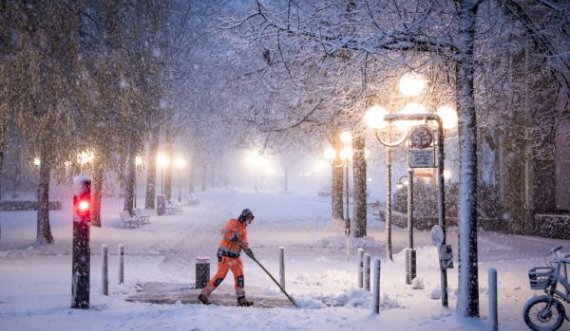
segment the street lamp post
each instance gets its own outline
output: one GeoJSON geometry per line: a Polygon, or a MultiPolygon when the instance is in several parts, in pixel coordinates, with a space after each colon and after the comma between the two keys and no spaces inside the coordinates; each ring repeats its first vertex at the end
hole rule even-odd
{"type": "Polygon", "coordinates": [[[407,174],[400,177],[397,184],[396,183],[398,189],[402,189],[405,185],[407,188],[407,216],[408,238],[408,248],[406,251],[406,283],[411,284],[413,279],[416,277],[416,252],[414,248],[413,219],[413,178],[414,170],[410,167],[407,174]]]}
{"type": "Polygon", "coordinates": [[[345,182],[344,184],[346,203],[345,233],[346,239],[346,247],[347,261],[349,260],[350,254],[350,246],[351,224],[349,208],[349,166],[351,162],[353,154],[353,151],[351,147],[352,137],[351,133],[348,130],[341,133],[340,139],[344,146],[338,153],[338,158],[337,157],[337,151],[332,148],[327,148],[324,153],[324,156],[333,167],[342,167],[344,171],[345,182]],[[340,163],[335,163],[335,159],[339,159],[340,159],[340,163]]]}
{"type": "Polygon", "coordinates": [[[407,284],[411,284],[413,279],[416,277],[416,252],[414,248],[413,223],[413,175],[414,171],[412,168],[408,168],[407,203],[408,230],[408,242],[409,244],[408,249],[406,252],[406,258],[407,262],[406,265],[407,269],[406,282],[407,284]]]}
{"type": "MultiPolygon", "coordinates": [[[[426,126],[414,127],[423,122],[435,122],[437,126],[437,143],[438,195],[438,225],[432,229],[432,240],[438,247],[440,263],[442,303],[443,307],[448,305],[447,286],[447,269],[452,267],[452,260],[451,247],[446,245],[445,224],[444,193],[444,180],[443,176],[444,162],[444,128],[451,128],[457,124],[456,112],[451,107],[440,107],[436,113],[429,113],[422,105],[415,103],[410,103],[398,114],[388,114],[387,110],[379,106],[374,106],[367,111],[365,117],[366,124],[373,129],[379,142],[387,147],[387,204],[386,208],[387,254],[391,260],[391,161],[391,153],[390,148],[398,146],[412,136],[412,144],[419,136],[418,150],[417,155],[429,156],[428,146],[432,144],[432,140],[423,138],[433,138],[433,129],[426,126]],[[396,139],[392,135],[392,125],[387,130],[388,141],[382,138],[379,131],[388,123],[393,123],[406,132],[396,139]],[[428,153],[424,155],[422,149],[428,153]],[[421,136],[422,133],[428,136],[421,136]]],[[[408,214],[409,248],[407,252],[407,267],[408,273],[407,282],[411,282],[412,275],[415,274],[415,253],[413,249],[413,170],[408,170],[408,214]]],[[[405,74],[400,81],[400,93],[406,96],[419,95],[427,83],[420,75],[412,74],[405,74]]],[[[432,164],[426,167],[433,167],[433,150],[430,158],[432,164]]],[[[409,167],[425,167],[415,165],[409,167]]]]}
{"type": "MultiPolygon", "coordinates": [[[[388,122],[405,121],[435,121],[437,124],[437,139],[436,143],[438,148],[437,153],[437,164],[438,202],[438,226],[437,230],[438,234],[437,243],[439,249],[441,285],[442,303],[443,306],[448,306],[447,281],[447,269],[452,267],[451,261],[451,252],[449,247],[446,243],[446,237],[445,202],[444,171],[444,128],[442,119],[437,113],[417,113],[415,114],[386,114],[383,119],[388,122]]],[[[405,136],[406,138],[409,134],[409,131],[405,136]]]]}

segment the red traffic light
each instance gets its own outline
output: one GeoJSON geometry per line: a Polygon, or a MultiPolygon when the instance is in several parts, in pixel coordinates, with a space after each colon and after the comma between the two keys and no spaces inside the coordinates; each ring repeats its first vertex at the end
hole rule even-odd
{"type": "Polygon", "coordinates": [[[85,200],[80,200],[78,204],[78,210],[81,212],[85,212],[89,210],[90,206],[90,205],[89,201],[85,200]]]}

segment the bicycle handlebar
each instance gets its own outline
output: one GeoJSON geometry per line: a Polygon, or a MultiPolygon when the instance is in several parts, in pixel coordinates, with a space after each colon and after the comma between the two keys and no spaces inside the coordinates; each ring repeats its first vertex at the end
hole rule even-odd
{"type": "Polygon", "coordinates": [[[562,249],[564,247],[561,245],[557,245],[559,246],[556,246],[550,249],[549,253],[554,255],[554,253],[555,253],[562,249]]]}

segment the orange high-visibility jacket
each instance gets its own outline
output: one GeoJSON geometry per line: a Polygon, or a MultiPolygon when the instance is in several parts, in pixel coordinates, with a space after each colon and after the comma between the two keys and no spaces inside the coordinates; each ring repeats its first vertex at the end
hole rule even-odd
{"type": "Polygon", "coordinates": [[[223,236],[220,242],[220,249],[234,253],[239,255],[242,248],[237,242],[231,241],[232,236],[235,234],[239,240],[243,243],[244,247],[248,247],[247,234],[246,224],[240,222],[236,219],[230,219],[224,226],[221,231],[223,236]]]}

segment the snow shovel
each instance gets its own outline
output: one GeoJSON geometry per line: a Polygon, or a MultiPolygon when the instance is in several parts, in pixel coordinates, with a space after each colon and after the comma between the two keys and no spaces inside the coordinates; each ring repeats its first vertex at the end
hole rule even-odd
{"type": "MultiPolygon", "coordinates": [[[[299,308],[296,302],[295,301],[285,290],[279,283],[269,272],[254,256],[250,256],[248,255],[251,259],[257,263],[273,281],[286,296],[295,307],[299,308]]],[[[240,242],[239,243],[244,249],[244,245],[240,242]]]]}

